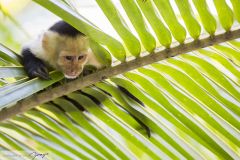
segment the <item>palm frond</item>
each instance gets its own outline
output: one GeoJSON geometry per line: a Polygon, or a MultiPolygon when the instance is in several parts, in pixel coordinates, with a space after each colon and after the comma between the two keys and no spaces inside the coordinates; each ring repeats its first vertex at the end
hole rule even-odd
{"type": "MultiPolygon", "coordinates": [[[[19,149],[18,146],[22,146],[21,150],[29,151],[33,150],[42,153],[49,153],[47,157],[62,159],[106,159],[110,158],[119,159],[144,159],[148,158],[153,159],[159,158],[170,159],[178,158],[195,159],[204,159],[210,157],[214,159],[236,159],[240,156],[237,149],[240,147],[239,136],[239,115],[240,117],[239,102],[240,76],[235,72],[239,69],[236,64],[221,52],[217,52],[214,48],[210,48],[179,56],[135,70],[95,84],[94,86],[85,88],[54,100],[50,103],[43,104],[35,109],[26,112],[0,124],[0,128],[3,138],[0,138],[3,146],[14,151],[19,149]],[[12,146],[6,142],[15,141],[16,145],[12,146]],[[30,141],[31,139],[32,143],[25,143],[21,140],[30,141]],[[13,135],[17,135],[22,138],[15,139],[13,135]],[[147,136],[150,129],[150,137],[147,136]],[[65,153],[63,157],[61,150],[65,153]]],[[[229,50],[235,50],[226,45],[229,50]]]]}
{"type": "Polygon", "coordinates": [[[151,54],[129,61],[120,64],[113,67],[109,67],[90,75],[70,82],[59,86],[52,89],[38,94],[28,98],[18,103],[18,101],[29,96],[34,93],[62,79],[62,74],[57,72],[52,76],[53,80],[49,81],[42,81],[36,78],[34,83],[40,87],[33,89],[30,93],[27,87],[32,88],[27,84],[32,84],[34,81],[31,81],[21,86],[22,90],[26,90],[23,92],[17,87],[15,90],[10,90],[7,96],[4,91],[1,97],[3,103],[0,103],[2,108],[6,107],[9,102],[13,102],[17,103],[13,106],[0,112],[0,120],[3,120],[16,114],[19,113],[19,108],[23,112],[31,108],[54,99],[65,95],[88,86],[96,83],[100,81],[119,74],[124,73],[143,66],[162,60],[172,57],[197,49],[211,45],[215,43],[219,43],[224,41],[233,39],[240,36],[240,30],[238,29],[231,32],[220,34],[216,36],[207,38],[200,40],[196,43],[195,41],[187,43],[183,46],[184,45],[179,45],[170,49],[164,49],[158,52],[151,54]],[[13,96],[14,99],[9,99],[9,101],[4,100],[10,95],[16,95],[16,90],[20,90],[19,91],[17,96],[13,96]],[[20,93],[25,93],[23,94],[18,94],[20,93]]]}
{"type": "MultiPolygon", "coordinates": [[[[121,41],[107,34],[98,27],[77,13],[77,9],[67,1],[53,0],[42,1],[34,0],[39,4],[48,9],[72,25],[92,39],[91,47],[102,63],[106,63],[107,68],[82,78],[36,93],[52,84],[60,81],[63,77],[61,73],[55,72],[51,73],[52,81],[42,81],[38,79],[29,80],[22,68],[20,57],[4,46],[0,46],[0,64],[5,67],[0,68],[0,101],[0,130],[0,148],[16,156],[30,156],[34,152],[44,154],[50,159],[69,160],[76,159],[239,159],[240,138],[240,68],[240,45],[239,12],[240,0],[231,0],[229,4],[223,0],[213,0],[217,13],[216,17],[210,10],[207,1],[203,0],[184,1],[152,0],[123,0],[119,1],[127,15],[127,19],[112,1],[96,1],[99,6],[121,39],[121,41]],[[117,61],[111,68],[112,57],[116,57],[117,61]],[[129,27],[128,19],[133,28],[129,27]],[[177,18],[178,10],[181,16],[177,18]],[[129,57],[128,51],[133,57],[129,57]],[[174,4],[178,9],[174,8],[174,4]]],[[[10,158],[0,151],[0,155],[10,158]]]]}

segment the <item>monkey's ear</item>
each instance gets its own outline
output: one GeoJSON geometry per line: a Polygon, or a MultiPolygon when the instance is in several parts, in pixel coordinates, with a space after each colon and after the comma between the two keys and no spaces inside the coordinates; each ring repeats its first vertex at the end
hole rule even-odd
{"type": "Polygon", "coordinates": [[[42,47],[47,51],[53,51],[54,48],[56,48],[56,44],[58,43],[58,37],[57,33],[51,32],[52,31],[48,31],[44,32],[42,39],[42,47]]]}
{"type": "Polygon", "coordinates": [[[83,65],[85,65],[87,63],[89,56],[90,55],[86,54],[82,56],[84,57],[80,60],[83,65]]]}
{"type": "Polygon", "coordinates": [[[50,41],[49,38],[48,32],[44,32],[42,39],[42,47],[45,49],[49,48],[49,46],[50,42],[48,41],[50,41]]]}

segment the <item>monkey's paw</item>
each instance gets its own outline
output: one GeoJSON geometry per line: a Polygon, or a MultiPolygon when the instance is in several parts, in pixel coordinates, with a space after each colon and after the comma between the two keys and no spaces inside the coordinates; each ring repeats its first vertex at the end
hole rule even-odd
{"type": "Polygon", "coordinates": [[[97,68],[95,66],[91,65],[87,65],[84,67],[83,74],[82,72],[83,76],[86,76],[93,73],[97,71],[97,68]]]}
{"type": "Polygon", "coordinates": [[[43,62],[41,61],[34,61],[36,62],[32,63],[31,67],[27,68],[26,69],[27,72],[30,78],[38,77],[42,79],[48,80],[52,79],[49,76],[49,74],[47,68],[43,62]]]}

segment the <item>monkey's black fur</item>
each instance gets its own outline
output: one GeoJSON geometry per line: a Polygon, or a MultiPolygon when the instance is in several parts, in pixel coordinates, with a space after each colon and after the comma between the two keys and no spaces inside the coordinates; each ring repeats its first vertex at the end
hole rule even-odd
{"type": "Polygon", "coordinates": [[[22,61],[25,69],[27,73],[30,78],[39,77],[40,77],[47,80],[50,79],[47,68],[44,63],[43,61],[36,57],[35,56],[30,50],[29,48],[26,48],[22,50],[22,54],[23,58],[22,61]]]}
{"type": "Polygon", "coordinates": [[[75,37],[79,35],[85,35],[79,31],[69,24],[64,21],[59,21],[49,28],[50,31],[56,32],[60,34],[61,35],[69,36],[71,37],[75,37]]]}

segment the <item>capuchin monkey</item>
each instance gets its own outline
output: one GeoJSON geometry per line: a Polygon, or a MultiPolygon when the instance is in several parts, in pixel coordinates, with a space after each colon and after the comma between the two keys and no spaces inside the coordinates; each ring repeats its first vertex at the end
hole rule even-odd
{"type": "Polygon", "coordinates": [[[23,62],[24,68],[30,78],[38,77],[44,79],[50,79],[47,68],[50,67],[62,72],[67,79],[74,79],[78,77],[83,71],[85,65],[89,65],[93,66],[97,69],[104,67],[96,58],[90,48],[89,43],[89,38],[79,31],[67,23],[63,21],[59,21],[52,26],[46,31],[40,35],[35,39],[29,43],[24,46],[21,52],[23,58],[23,62]]]}

